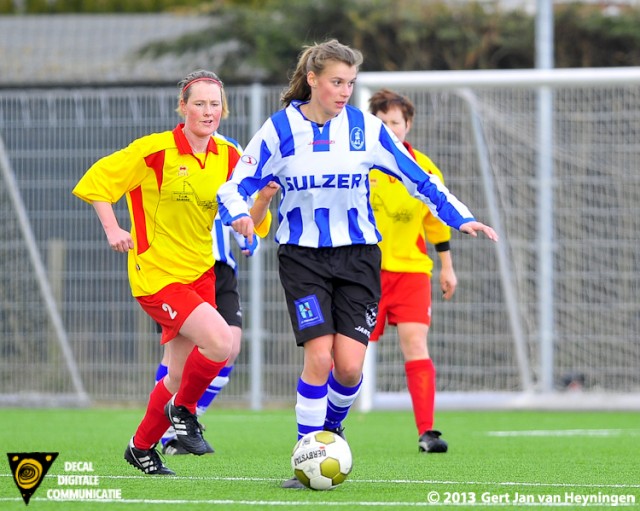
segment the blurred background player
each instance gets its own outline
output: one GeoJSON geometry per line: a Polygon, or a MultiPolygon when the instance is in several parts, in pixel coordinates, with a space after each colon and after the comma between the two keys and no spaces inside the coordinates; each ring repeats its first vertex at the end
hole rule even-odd
{"type": "MultiPolygon", "coordinates": [[[[197,403],[196,412],[197,417],[201,417],[219,393],[229,382],[230,376],[241,347],[242,329],[242,312],[237,277],[238,265],[233,253],[231,242],[231,235],[233,235],[243,254],[248,257],[253,255],[258,248],[258,237],[254,236],[252,245],[247,245],[247,240],[229,227],[222,224],[221,220],[217,216],[212,231],[214,258],[215,262],[214,267],[217,310],[225,320],[231,329],[233,339],[231,352],[227,364],[213,380],[197,403]]],[[[170,427],[161,439],[162,445],[162,452],[169,455],[176,455],[189,454],[177,441],[174,428],[170,427]]],[[[167,358],[165,354],[157,369],[156,376],[156,382],[160,381],[167,373],[167,358]]],[[[214,449],[206,440],[208,453],[213,453],[214,449]]]]}
{"type": "MultiPolygon", "coordinates": [[[[433,215],[424,203],[411,197],[400,181],[378,170],[370,173],[371,201],[378,229],[383,237],[380,246],[382,255],[381,290],[377,324],[369,340],[377,341],[385,330],[385,323],[396,326],[400,347],[405,363],[405,372],[419,438],[419,452],[444,453],[448,448],[439,431],[433,429],[436,380],[436,371],[428,350],[428,333],[431,320],[431,277],[433,262],[427,253],[426,241],[433,244],[441,262],[440,275],[440,286],[444,300],[452,299],[457,283],[450,251],[451,229],[433,215]]],[[[369,102],[370,111],[388,126],[427,173],[434,174],[443,180],[442,173],[426,155],[416,150],[406,141],[415,113],[414,104],[407,98],[386,88],[374,93],[369,102]]]]}

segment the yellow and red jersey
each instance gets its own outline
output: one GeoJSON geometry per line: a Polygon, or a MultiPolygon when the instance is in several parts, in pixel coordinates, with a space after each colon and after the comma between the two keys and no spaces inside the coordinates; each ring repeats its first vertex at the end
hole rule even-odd
{"type": "Polygon", "coordinates": [[[239,152],[235,145],[221,138],[211,136],[205,153],[194,155],[180,124],[172,131],[152,134],[133,141],[129,146],[101,159],[88,169],[73,191],[76,196],[88,202],[101,201],[114,204],[125,194],[131,219],[131,233],[135,247],[128,253],[128,273],[133,296],[152,295],[170,283],[192,283],[214,265],[211,231],[218,208],[216,197],[219,186],[227,180],[240,157],[239,152]]]}
{"type": "MultiPolygon", "coordinates": [[[[374,211],[377,227],[383,239],[379,244],[382,252],[382,270],[403,273],[424,273],[431,275],[434,263],[427,254],[426,242],[436,244],[449,241],[451,237],[451,228],[432,215],[428,207],[422,202],[410,196],[402,182],[374,168],[370,174],[370,202],[374,211]]],[[[442,173],[426,155],[412,148],[408,142],[403,143],[425,172],[435,174],[443,181],[442,173]]]]}

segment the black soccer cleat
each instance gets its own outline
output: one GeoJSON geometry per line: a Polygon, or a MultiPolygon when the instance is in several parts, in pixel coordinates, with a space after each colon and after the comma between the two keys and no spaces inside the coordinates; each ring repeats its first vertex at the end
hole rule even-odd
{"type": "Polygon", "coordinates": [[[337,435],[339,436],[346,441],[346,436],[345,438],[344,430],[345,428],[341,426],[333,429],[326,427],[322,428],[326,431],[332,432],[337,435]]]}
{"type": "Polygon", "coordinates": [[[175,472],[163,465],[159,455],[154,446],[148,450],[139,449],[134,446],[133,437],[132,437],[124,453],[124,458],[128,463],[146,474],[153,475],[175,475],[175,472]]]}
{"type": "Polygon", "coordinates": [[[295,477],[292,477],[292,478],[284,481],[281,485],[282,488],[289,489],[304,489],[308,488],[295,477]]]}
{"type": "Polygon", "coordinates": [[[202,427],[198,421],[196,415],[192,413],[184,406],[177,406],[174,404],[175,396],[165,405],[165,412],[176,433],[176,440],[183,449],[190,453],[197,455],[203,455],[210,451],[211,447],[205,441],[202,435],[202,427]]]}
{"type": "MultiPolygon", "coordinates": [[[[176,438],[174,438],[165,443],[162,449],[162,453],[168,455],[186,455],[191,453],[184,449],[179,443],[176,438]]],[[[215,451],[213,447],[204,439],[204,441],[207,447],[207,454],[213,454],[215,451]]]]}
{"type": "Polygon", "coordinates": [[[448,444],[439,437],[443,434],[439,431],[435,430],[427,430],[419,438],[419,452],[430,453],[446,453],[448,449],[448,444]]]}
{"type": "Polygon", "coordinates": [[[181,446],[178,442],[176,438],[174,438],[169,441],[163,445],[162,449],[162,453],[166,455],[186,455],[190,453],[181,446]]]}
{"type": "Polygon", "coordinates": [[[215,453],[215,449],[213,447],[207,440],[203,438],[206,448],[206,453],[204,454],[211,454],[215,453]]]}

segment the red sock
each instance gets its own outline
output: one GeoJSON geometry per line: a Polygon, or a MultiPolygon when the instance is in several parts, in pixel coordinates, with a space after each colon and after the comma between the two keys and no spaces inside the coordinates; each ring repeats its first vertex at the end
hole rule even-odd
{"type": "Polygon", "coordinates": [[[152,445],[156,444],[171,424],[165,414],[164,408],[167,402],[171,399],[172,395],[166,387],[163,380],[159,381],[151,392],[146,412],[134,436],[134,444],[136,448],[146,450],[150,449],[152,445]]]}
{"type": "Polygon", "coordinates": [[[405,362],[405,369],[408,388],[412,401],[415,420],[419,435],[433,428],[434,416],[435,387],[436,371],[431,359],[422,359],[405,362]]]}
{"type": "Polygon", "coordinates": [[[174,403],[177,406],[184,406],[193,413],[195,413],[197,402],[203,394],[211,382],[226,364],[228,359],[219,362],[213,361],[207,358],[201,353],[197,347],[194,348],[187,358],[184,368],[180,387],[176,395],[174,403]]]}

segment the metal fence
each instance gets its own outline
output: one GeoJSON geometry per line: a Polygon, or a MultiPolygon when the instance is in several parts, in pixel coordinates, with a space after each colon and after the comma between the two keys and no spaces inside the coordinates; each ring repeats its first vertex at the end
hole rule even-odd
{"type": "MultiPolygon", "coordinates": [[[[87,168],[98,158],[124,146],[141,135],[175,127],[176,89],[154,88],[0,91],[0,138],[28,224],[23,226],[7,172],[0,177],[0,396],[74,394],[74,366],[85,390],[93,401],[146,401],[161,352],[154,326],[130,295],[124,257],[109,250],[93,208],[72,196],[70,191],[87,168]],[[73,359],[70,365],[47,306],[46,291],[55,301],[73,359]],[[48,288],[39,286],[38,259],[46,269],[48,288]],[[33,238],[36,254],[29,252],[28,233],[33,238]]],[[[472,92],[487,155],[480,159],[472,112],[459,87],[426,88],[410,85],[399,88],[415,101],[418,115],[409,138],[416,148],[426,151],[443,171],[448,185],[482,221],[489,221],[492,208],[498,209],[509,273],[501,271],[499,255],[491,243],[454,234],[452,249],[459,285],[454,301],[445,303],[435,291],[429,347],[438,369],[438,388],[445,392],[520,392],[528,379],[535,389],[540,380],[539,279],[539,227],[536,126],[537,86],[464,88],[472,92]],[[524,343],[525,368],[518,355],[514,315],[524,343]],[[494,188],[488,191],[482,180],[483,165],[488,165],[494,188]]],[[[640,389],[640,320],[638,263],[640,196],[640,86],[631,84],[580,86],[554,85],[554,178],[551,184],[554,212],[552,257],[554,270],[553,384],[556,391],[579,386],[586,392],[634,393],[640,389]]],[[[242,350],[231,381],[218,400],[242,406],[293,402],[301,363],[301,350],[295,346],[278,278],[274,242],[269,238],[263,245],[260,260],[241,260],[240,280],[246,323],[242,350]]],[[[281,87],[228,87],[231,115],[220,131],[244,144],[269,114],[277,109],[281,87]]],[[[404,372],[393,330],[379,342],[376,392],[405,392],[404,372]]],[[[116,206],[121,222],[128,225],[125,203],[116,206]]]]}

